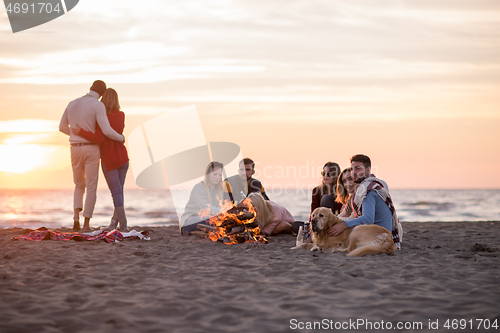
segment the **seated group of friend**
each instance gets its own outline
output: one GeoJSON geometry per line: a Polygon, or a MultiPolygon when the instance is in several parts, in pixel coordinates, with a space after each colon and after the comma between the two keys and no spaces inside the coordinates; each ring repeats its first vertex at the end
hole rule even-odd
{"type": "MultiPolygon", "coordinates": [[[[359,154],[351,157],[350,162],[351,166],[342,171],[337,163],[327,162],[323,167],[321,184],[312,190],[311,213],[318,207],[328,207],[345,222],[332,226],[327,232],[331,235],[336,235],[348,228],[363,224],[374,224],[379,225],[394,233],[394,218],[397,218],[387,184],[371,173],[371,162],[369,156],[359,154]]],[[[262,232],[266,235],[275,235],[281,233],[296,233],[301,225],[307,230],[308,222],[296,221],[290,212],[284,207],[270,200],[265,191],[260,181],[252,177],[255,172],[255,164],[250,158],[244,158],[239,165],[238,175],[222,180],[223,164],[218,162],[212,162],[207,166],[203,180],[195,185],[191,192],[189,200],[179,221],[181,233],[186,236],[196,229],[198,224],[208,224],[208,218],[199,216],[202,210],[206,216],[210,217],[221,213],[220,201],[229,200],[236,205],[248,197],[256,211],[256,219],[262,232]]]]}

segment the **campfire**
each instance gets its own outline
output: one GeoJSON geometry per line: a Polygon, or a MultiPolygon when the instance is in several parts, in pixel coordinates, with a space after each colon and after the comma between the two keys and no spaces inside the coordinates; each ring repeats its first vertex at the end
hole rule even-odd
{"type": "MultiPolygon", "coordinates": [[[[250,199],[247,198],[234,207],[229,201],[219,202],[222,209],[222,213],[209,218],[210,225],[198,225],[199,229],[207,233],[206,237],[214,241],[221,242],[225,244],[236,244],[249,242],[262,243],[268,243],[267,239],[261,234],[259,226],[256,220],[256,211],[252,204],[250,199]]],[[[198,214],[204,219],[208,218],[208,208],[198,214]]]]}

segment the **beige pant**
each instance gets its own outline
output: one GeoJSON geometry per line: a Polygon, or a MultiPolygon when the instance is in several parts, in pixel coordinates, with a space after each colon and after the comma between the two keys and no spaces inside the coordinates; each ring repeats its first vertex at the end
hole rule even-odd
{"type": "Polygon", "coordinates": [[[73,209],[83,209],[83,217],[92,218],[94,208],[96,201],[96,195],[99,171],[100,151],[99,145],[95,145],[75,146],[71,146],[71,160],[73,172],[73,179],[75,184],[73,209]],[[86,189],[87,193],[85,201],[85,207],[83,207],[83,197],[86,189]]]}

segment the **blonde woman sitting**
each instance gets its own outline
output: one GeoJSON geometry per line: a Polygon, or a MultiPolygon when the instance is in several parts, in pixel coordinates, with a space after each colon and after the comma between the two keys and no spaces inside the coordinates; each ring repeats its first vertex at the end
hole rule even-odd
{"type": "Polygon", "coordinates": [[[285,208],[272,201],[265,200],[260,193],[254,192],[249,195],[248,197],[251,201],[256,211],[256,220],[258,223],[262,233],[268,236],[283,233],[292,233],[292,225],[295,220],[289,211],[285,208]]]}

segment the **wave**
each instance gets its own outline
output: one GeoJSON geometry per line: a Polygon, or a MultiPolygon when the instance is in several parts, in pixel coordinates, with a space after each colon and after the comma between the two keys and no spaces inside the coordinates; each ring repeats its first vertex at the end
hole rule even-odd
{"type": "Polygon", "coordinates": [[[446,210],[450,210],[458,206],[454,203],[450,202],[444,202],[424,201],[418,201],[416,202],[407,202],[402,204],[404,205],[414,207],[420,206],[421,207],[426,207],[425,209],[439,210],[441,211],[446,210]]]}
{"type": "MultiPolygon", "coordinates": [[[[390,190],[399,218],[403,221],[421,222],[434,221],[492,221],[500,219],[500,190],[390,190]]],[[[36,190],[8,191],[0,190],[0,227],[21,226],[25,227],[56,226],[70,227],[73,222],[73,190],[56,190],[50,191],[36,190]]],[[[130,225],[147,226],[173,225],[177,223],[178,217],[172,199],[167,191],[125,190],[126,204],[126,210],[130,225]]],[[[272,200],[287,208],[292,214],[295,220],[302,221],[308,220],[311,200],[310,193],[292,195],[283,194],[271,196],[272,200]]],[[[108,225],[113,211],[113,204],[108,190],[98,190],[98,198],[91,223],[92,226],[99,226],[108,225]]]]}

